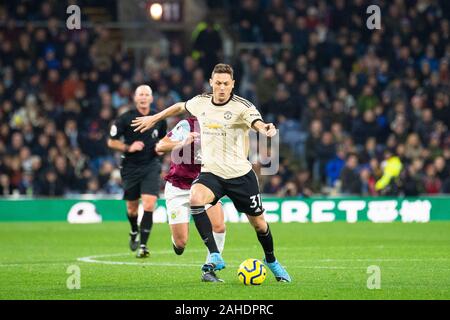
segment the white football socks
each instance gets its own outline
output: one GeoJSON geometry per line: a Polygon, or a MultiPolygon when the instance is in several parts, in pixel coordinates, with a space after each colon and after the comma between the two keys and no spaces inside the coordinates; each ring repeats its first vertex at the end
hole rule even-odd
{"type": "MultiPolygon", "coordinates": [[[[213,232],[213,235],[218,249],[221,254],[223,253],[225,241],[226,231],[222,233],[219,233],[213,232]]],[[[209,259],[209,255],[210,253],[208,249],[208,253],[206,257],[206,263],[208,263],[209,259]]]]}

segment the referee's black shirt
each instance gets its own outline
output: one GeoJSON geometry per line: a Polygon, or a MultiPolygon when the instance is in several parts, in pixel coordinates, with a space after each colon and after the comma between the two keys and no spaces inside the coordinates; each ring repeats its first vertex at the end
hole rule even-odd
{"type": "MultiPolygon", "coordinates": [[[[154,150],[156,143],[166,135],[167,125],[166,121],[160,121],[153,127],[143,133],[138,132],[134,132],[135,127],[131,126],[132,121],[137,117],[145,116],[143,114],[139,113],[137,109],[133,109],[124,113],[117,118],[111,127],[110,132],[110,138],[113,139],[118,140],[123,137],[124,138],[123,142],[128,145],[130,145],[136,141],[142,141],[145,145],[143,150],[131,153],[124,152],[122,166],[126,167],[130,166],[134,167],[144,165],[158,156],[154,150]]],[[[151,112],[147,115],[154,115],[155,113],[151,112]]]]}

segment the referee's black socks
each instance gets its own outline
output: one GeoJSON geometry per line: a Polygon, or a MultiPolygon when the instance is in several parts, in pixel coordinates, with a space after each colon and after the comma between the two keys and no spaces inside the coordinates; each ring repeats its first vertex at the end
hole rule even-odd
{"type": "Polygon", "coordinates": [[[269,263],[273,262],[276,260],[274,254],[274,248],[272,235],[268,223],[266,232],[262,233],[257,233],[257,235],[258,239],[262,246],[265,254],[266,260],[269,263]]]}
{"type": "Polygon", "coordinates": [[[152,228],[153,222],[153,212],[151,211],[144,211],[140,226],[140,245],[146,245],[152,228]]]}
{"type": "Polygon", "coordinates": [[[218,253],[219,251],[215,242],[213,234],[212,225],[207,214],[204,206],[191,206],[191,212],[197,229],[203,241],[206,245],[210,253],[218,253]]]}
{"type": "Polygon", "coordinates": [[[127,216],[131,227],[131,231],[134,233],[138,232],[138,216],[137,212],[135,215],[130,215],[127,211],[127,216]]]}

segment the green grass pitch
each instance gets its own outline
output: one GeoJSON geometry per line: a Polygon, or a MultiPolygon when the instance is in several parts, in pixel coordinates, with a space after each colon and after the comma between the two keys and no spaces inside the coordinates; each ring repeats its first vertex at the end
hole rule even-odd
{"type": "Polygon", "coordinates": [[[238,265],[247,258],[263,258],[262,252],[254,232],[249,224],[228,224],[224,256],[228,268],[218,273],[226,282],[221,284],[200,282],[200,267],[206,257],[206,252],[194,225],[190,226],[191,233],[187,249],[182,256],[177,256],[172,252],[168,224],[155,224],[148,244],[152,255],[145,260],[137,259],[128,249],[128,225],[124,222],[107,222],[95,225],[71,225],[67,223],[53,222],[23,223],[0,223],[0,299],[188,299],[248,299],[252,300],[269,299],[450,299],[450,222],[433,222],[426,224],[375,224],[368,222],[349,224],[341,222],[318,224],[290,224],[272,223],[271,227],[275,241],[275,252],[279,260],[287,269],[293,279],[292,283],[278,283],[269,271],[267,280],[260,286],[247,287],[239,283],[236,273],[238,265]],[[80,290],[69,290],[66,285],[68,277],[67,268],[74,264],[80,268],[80,290]],[[380,289],[368,290],[368,267],[374,265],[380,267],[380,289]]]}

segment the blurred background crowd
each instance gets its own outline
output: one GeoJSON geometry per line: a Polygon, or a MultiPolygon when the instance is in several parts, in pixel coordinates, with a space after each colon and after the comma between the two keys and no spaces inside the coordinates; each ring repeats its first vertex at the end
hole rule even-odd
{"type": "MultiPolygon", "coordinates": [[[[245,0],[206,1],[212,10],[226,12],[227,24],[219,23],[209,16],[193,31],[190,43],[177,36],[171,36],[168,52],[155,46],[138,67],[134,56],[124,49],[108,28],[98,26],[71,31],[65,30],[66,6],[72,2],[22,0],[0,5],[0,195],[61,196],[75,194],[121,194],[120,155],[107,148],[106,143],[110,126],[115,117],[133,106],[132,95],[136,85],[147,83],[153,88],[155,100],[151,108],[156,111],[209,90],[208,79],[214,64],[223,61],[233,64],[236,81],[235,92],[253,102],[260,110],[266,121],[275,123],[280,131],[280,168],[275,176],[260,175],[261,192],[279,196],[346,195],[416,195],[450,193],[450,1],[422,0],[370,1],[245,0]],[[374,2],[381,7],[381,30],[368,30],[366,7],[374,2]],[[233,55],[225,57],[225,39],[231,39],[234,45],[233,55]]],[[[167,173],[170,158],[165,156],[162,177],[167,173]]],[[[180,119],[170,119],[170,128],[180,119]]],[[[255,165],[255,170],[260,173],[260,165],[255,165]]]]}

